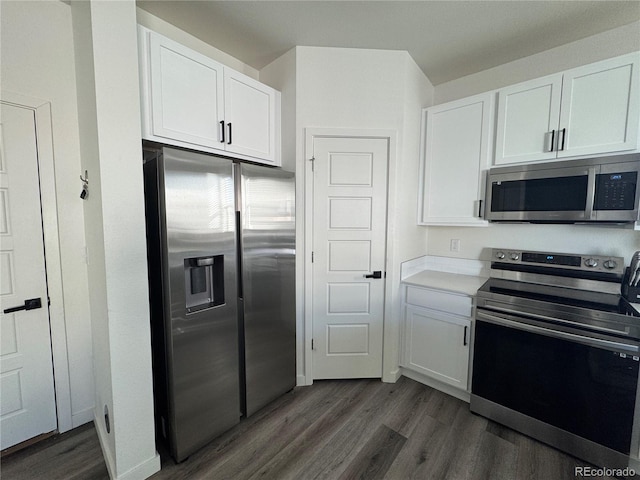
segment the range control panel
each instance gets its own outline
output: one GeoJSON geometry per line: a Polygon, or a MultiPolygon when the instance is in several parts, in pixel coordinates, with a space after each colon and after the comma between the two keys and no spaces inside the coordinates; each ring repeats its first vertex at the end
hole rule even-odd
{"type": "Polygon", "coordinates": [[[624,258],[620,257],[593,255],[578,255],[559,253],[528,251],[508,249],[492,249],[492,262],[504,264],[540,266],[579,270],[586,271],[594,271],[605,272],[620,275],[624,273],[625,265],[624,258]]]}

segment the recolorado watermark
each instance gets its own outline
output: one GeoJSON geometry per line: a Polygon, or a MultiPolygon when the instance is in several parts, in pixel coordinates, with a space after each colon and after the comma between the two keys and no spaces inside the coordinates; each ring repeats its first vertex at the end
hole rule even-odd
{"type": "Polygon", "coordinates": [[[574,473],[576,477],[632,477],[636,475],[635,470],[629,467],[623,468],[614,468],[583,466],[575,466],[574,473]]]}

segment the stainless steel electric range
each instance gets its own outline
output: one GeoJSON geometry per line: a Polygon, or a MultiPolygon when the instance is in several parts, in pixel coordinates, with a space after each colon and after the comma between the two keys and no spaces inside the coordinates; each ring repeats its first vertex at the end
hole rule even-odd
{"type": "Polygon", "coordinates": [[[471,410],[594,464],[604,467],[623,468],[636,465],[640,446],[640,413],[638,387],[640,356],[640,314],[620,294],[625,259],[617,257],[577,255],[504,249],[493,249],[490,279],[478,290],[474,341],[471,410]]]}

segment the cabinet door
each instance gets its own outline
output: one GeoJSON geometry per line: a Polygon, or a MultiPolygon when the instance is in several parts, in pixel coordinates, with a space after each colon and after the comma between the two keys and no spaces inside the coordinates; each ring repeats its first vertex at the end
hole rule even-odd
{"type": "Polygon", "coordinates": [[[276,162],[276,102],[277,92],[269,87],[236,71],[225,69],[225,118],[227,130],[225,134],[226,147],[227,151],[254,157],[271,162],[276,162]]]}
{"type": "Polygon", "coordinates": [[[494,164],[497,165],[551,159],[556,158],[555,147],[560,109],[562,78],[562,73],[522,83],[499,90],[498,97],[496,144],[494,164]]]}
{"type": "Polygon", "coordinates": [[[220,135],[223,107],[223,68],[220,64],[169,39],[151,32],[149,37],[152,135],[219,149],[224,148],[220,135]]]}
{"type": "Polygon", "coordinates": [[[479,202],[484,196],[484,174],[490,163],[490,151],[494,103],[494,93],[488,93],[425,109],[423,116],[423,153],[421,179],[421,197],[419,223],[427,225],[456,225],[485,224],[479,214],[479,202]]]}
{"type": "Polygon", "coordinates": [[[560,127],[562,133],[558,147],[558,157],[606,153],[636,149],[638,145],[638,123],[640,114],[638,97],[640,89],[638,78],[639,54],[632,54],[571,70],[565,73],[563,81],[560,127]]]}
{"type": "Polygon", "coordinates": [[[406,306],[405,315],[405,359],[406,367],[467,391],[469,363],[469,343],[471,327],[470,319],[431,310],[406,306]]]}

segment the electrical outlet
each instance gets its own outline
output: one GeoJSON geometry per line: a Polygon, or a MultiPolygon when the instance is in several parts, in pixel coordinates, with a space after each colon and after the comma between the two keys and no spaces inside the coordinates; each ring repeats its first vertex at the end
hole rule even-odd
{"type": "Polygon", "coordinates": [[[460,250],[460,239],[451,239],[450,242],[450,251],[455,252],[459,252],[460,250]]]}

